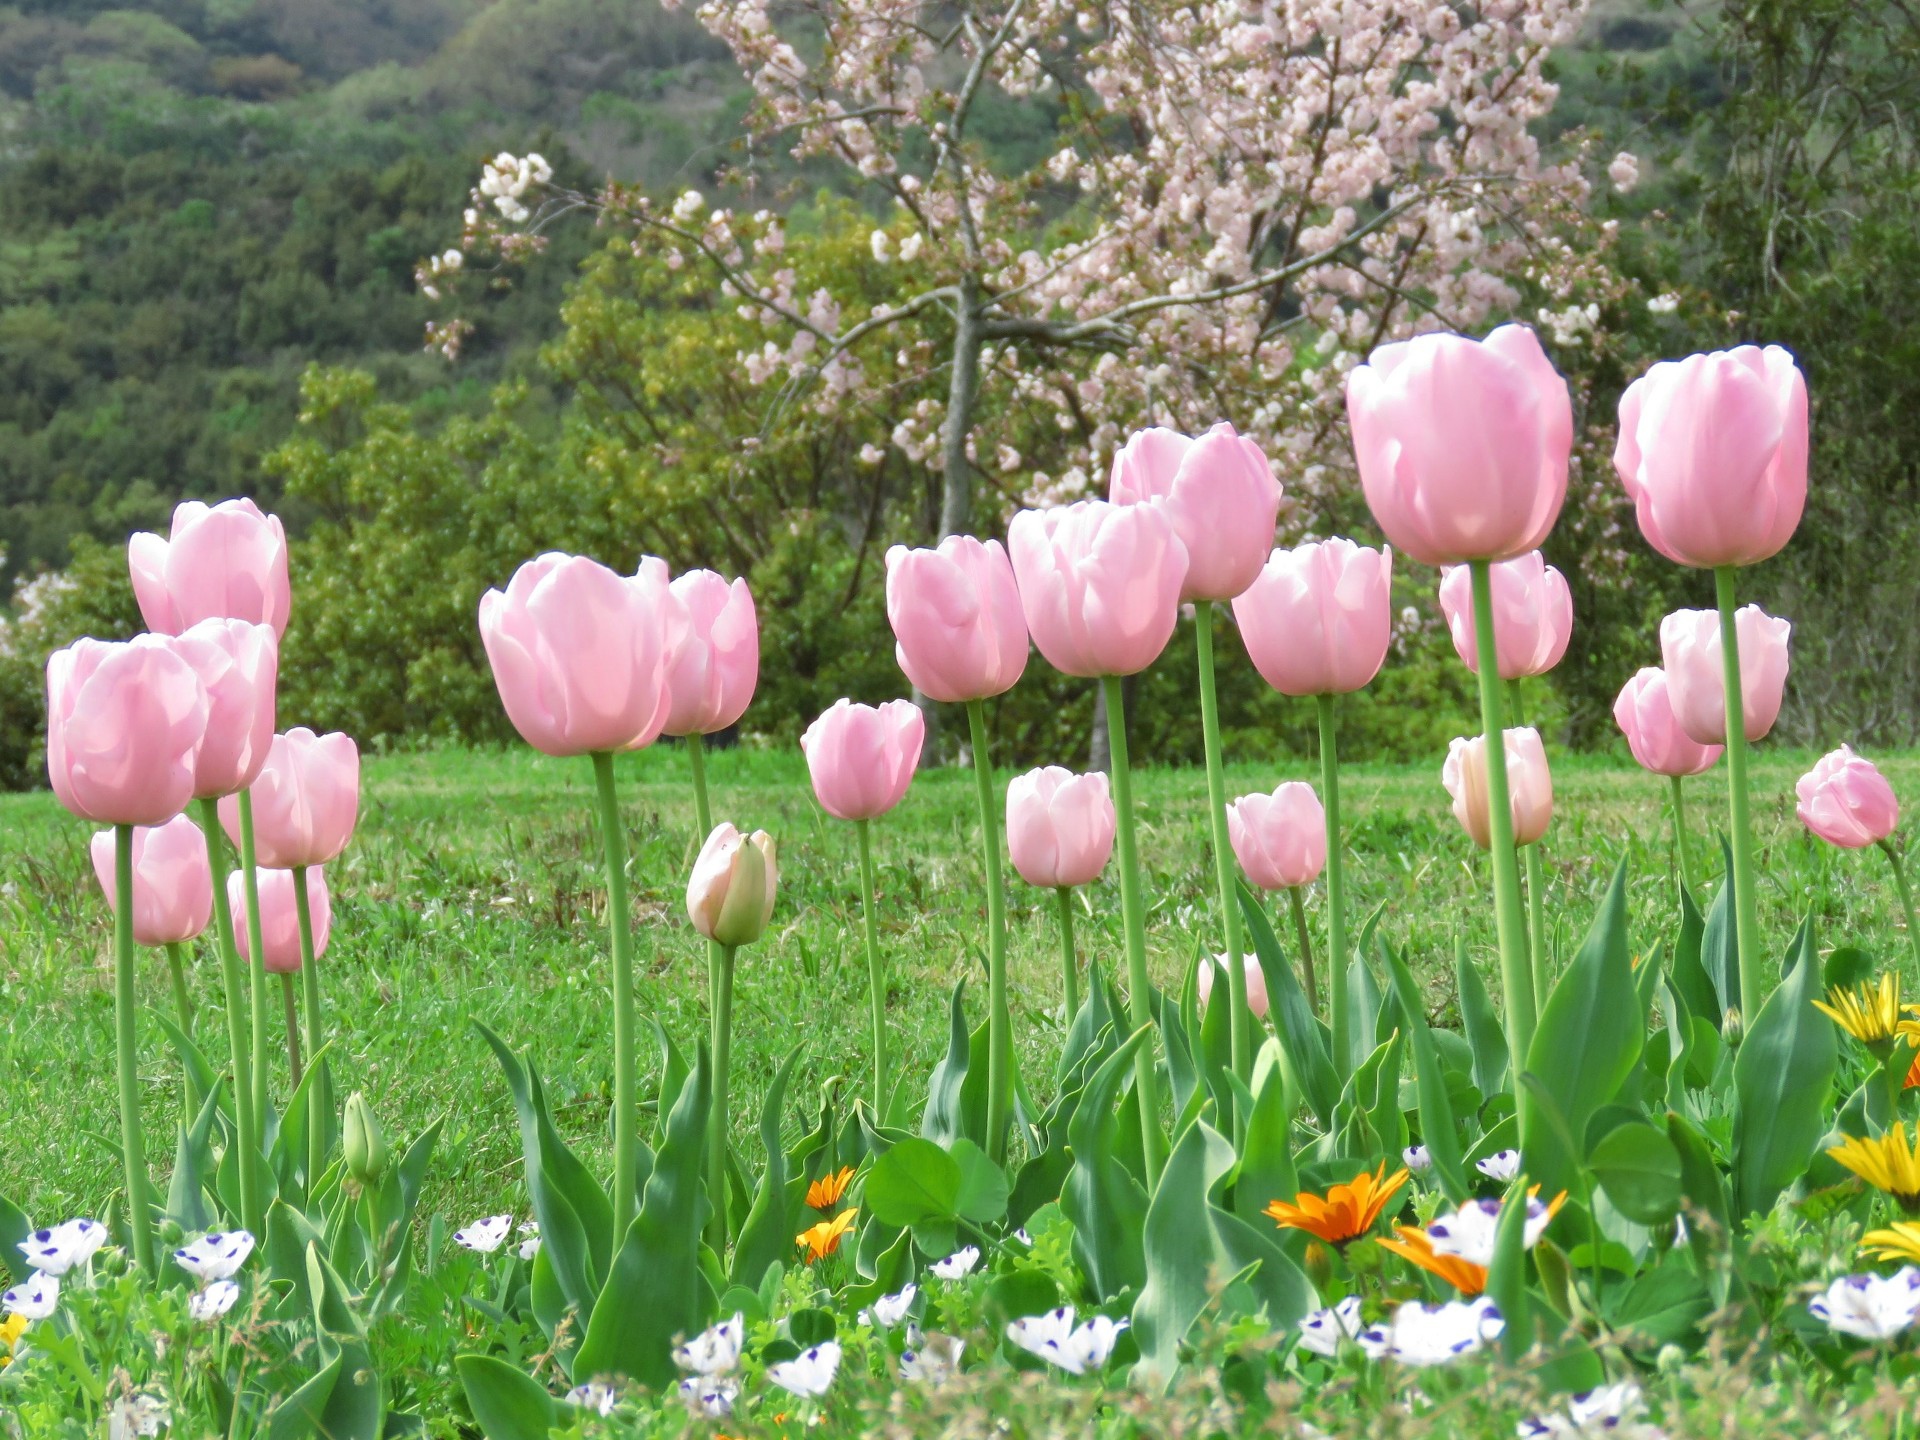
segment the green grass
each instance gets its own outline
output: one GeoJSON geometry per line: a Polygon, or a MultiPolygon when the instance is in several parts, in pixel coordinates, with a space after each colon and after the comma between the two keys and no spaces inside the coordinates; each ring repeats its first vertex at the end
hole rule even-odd
{"type": "MultiPolygon", "coordinates": [[[[321,967],[340,1084],[365,1090],[392,1132],[409,1138],[440,1113],[448,1117],[421,1210],[456,1222],[524,1204],[510,1104],[476,1020],[532,1050],[547,1074],[559,1124],[594,1164],[606,1164],[611,1051],[604,902],[588,765],[515,752],[431,752],[368,760],[361,830],[334,872],[335,937],[321,967]]],[[[38,793],[0,797],[0,1061],[10,1122],[0,1128],[0,1189],[38,1218],[101,1211],[116,1182],[108,916],[85,856],[89,829],[38,793]]],[[[794,1102],[811,1106],[822,1085],[861,1094],[868,1073],[866,996],[853,832],[814,806],[799,756],[741,749],[712,757],[715,813],[777,835],[784,874],[774,929],[741,957],[736,1003],[734,1113],[743,1138],[774,1068],[797,1046],[806,1051],[794,1102]]],[[[903,806],[876,826],[895,1071],[920,1083],[943,1048],[949,991],[964,975],[979,1018],[985,912],[970,772],[949,768],[921,775],[903,806]]],[[[1493,974],[1491,905],[1472,849],[1449,815],[1437,764],[1357,767],[1346,772],[1355,922],[1384,902],[1383,931],[1409,950],[1437,1020],[1452,1023],[1451,953],[1459,935],[1493,974]]],[[[1563,956],[1577,945],[1614,863],[1629,856],[1638,950],[1670,932],[1673,907],[1663,782],[1610,759],[1556,758],[1557,814],[1546,841],[1554,945],[1563,956]]],[[[683,755],[665,746],[620,761],[620,789],[631,837],[642,1009],[684,1044],[705,1033],[705,948],[684,917],[683,886],[696,843],[683,755]]],[[[1767,879],[1761,917],[1776,947],[1810,910],[1826,943],[1849,942],[1904,964],[1907,940],[1883,856],[1835,852],[1808,839],[1792,815],[1792,782],[1812,756],[1766,752],[1755,769],[1756,812],[1767,879]]],[[[1212,934],[1200,772],[1150,771],[1139,783],[1153,972],[1174,981],[1212,934]]],[[[1059,1036],[1057,943],[1051,901],[1012,879],[1012,993],[1022,1071],[1043,1098],[1059,1036]]],[[[148,1134],[163,1166],[177,1109],[177,1067],[156,1024],[144,1025],[141,1069],[148,1134]]],[[[1119,965],[1118,894],[1110,879],[1088,893],[1081,955],[1119,965]]],[[[1722,774],[1688,783],[1696,867],[1712,878],[1720,867],[1707,830],[1725,815],[1722,774]]],[[[215,966],[205,940],[195,956],[196,1035],[216,1058],[225,1052],[215,966]]],[[[1283,770],[1239,766],[1228,775],[1231,795],[1310,773],[1303,761],[1283,770]]],[[[1920,791],[1919,756],[1885,762],[1897,790],[1920,791]]],[[[169,1005],[158,955],[146,955],[149,1004],[169,1005]]],[[[1325,921],[1317,894],[1310,910],[1319,938],[1325,921]]]]}

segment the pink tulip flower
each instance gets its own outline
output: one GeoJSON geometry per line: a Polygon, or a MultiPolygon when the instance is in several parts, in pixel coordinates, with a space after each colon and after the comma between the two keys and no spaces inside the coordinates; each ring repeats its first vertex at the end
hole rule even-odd
{"type": "Polygon", "coordinates": [[[672,595],[662,567],[647,567],[627,578],[590,559],[550,551],[520,566],[505,591],[490,589],[479,603],[479,625],[496,684],[510,720],[529,745],[558,757],[641,748],[657,738],[671,713],[668,666],[689,623],[684,606],[672,595]]]}
{"type": "MultiPolygon", "coordinates": [[[[264,869],[290,869],[328,864],[344,851],[358,822],[360,759],[355,741],[338,731],[320,736],[303,726],[274,737],[266,764],[250,788],[254,814],[256,863],[264,869]]],[[[219,812],[223,828],[236,846],[239,842],[238,802],[231,796],[220,800],[219,812]]]]}
{"type": "Polygon", "coordinates": [[[1808,396],[1804,377],[1785,348],[1745,346],[1656,364],[1621,396],[1614,464],[1635,507],[1642,534],[1655,549],[1676,563],[1704,568],[1757,564],[1782,550],[1799,523],[1807,495],[1809,438],[1808,396]]]}
{"type": "Polygon", "coordinates": [[[1271,794],[1256,793],[1243,796],[1227,805],[1229,837],[1233,851],[1248,879],[1262,890],[1275,891],[1311,884],[1321,873],[1327,860],[1328,842],[1324,809],[1314,789],[1303,781],[1281,783],[1271,794]]]}
{"type": "Polygon", "coordinates": [[[912,684],[935,701],[959,703],[990,698],[1008,691],[1023,674],[1029,654],[1029,638],[1012,567],[1000,542],[959,535],[946,537],[933,549],[892,546],[886,554],[886,604],[889,621],[896,638],[895,659],[912,684]]]}
{"type": "Polygon", "coordinates": [[[1187,568],[1179,596],[1182,601],[1232,601],[1258,578],[1273,540],[1282,489],[1260,447],[1223,420],[1197,439],[1158,426],[1135,433],[1115,456],[1108,497],[1115,505],[1158,504],[1166,513],[1187,552],[1187,568]]]}
{"type": "Polygon", "coordinates": [[[197,673],[170,637],[143,635],[123,644],[84,639],[48,657],[47,761],[50,781],[57,798],[70,812],[97,823],[159,826],[181,812],[194,794],[195,766],[209,715],[209,699],[197,673]]]}
{"type": "MultiPolygon", "coordinates": [[[[1257,1018],[1264,1018],[1271,1007],[1264,974],[1255,955],[1249,954],[1243,957],[1249,1010],[1257,1018]]],[[[1226,954],[1218,954],[1200,965],[1196,976],[1197,996],[1200,1008],[1204,1011],[1208,1005],[1213,988],[1216,970],[1224,975],[1231,961],[1226,954]]]]}
{"type": "MultiPolygon", "coordinates": [[[[671,708],[661,732],[671,736],[704,735],[724,730],[738,721],[753,698],[759,671],[759,638],[756,608],[745,578],[728,582],[711,570],[696,569],[671,580],[670,591],[684,608],[688,624],[669,661],[667,673],[671,708]]],[[[652,578],[666,579],[666,562],[649,556],[641,563],[643,575],[653,566],[652,578]]]]}
{"type": "Polygon", "coordinates": [[[1057,670],[1078,677],[1134,674],[1149,667],[1168,643],[1177,621],[1186,562],[1185,548],[1162,509],[1152,505],[1117,506],[1096,499],[1050,509],[1021,511],[1010,523],[1008,547],[1028,628],[1038,649],[1057,670]]]}
{"type": "Polygon", "coordinates": [[[1841,848],[1860,848],[1886,840],[1899,824],[1899,804],[1891,786],[1876,766],[1844,745],[1824,757],[1796,783],[1797,815],[1812,833],[1841,848]]]}
{"type": "Polygon", "coordinates": [[[722,945],[738,946],[758,941],[769,923],[775,906],[778,878],[775,841],[764,830],[745,835],[730,823],[722,822],[709,834],[696,861],[687,890],[688,917],[703,936],[722,945]]]}
{"type": "Polygon", "coordinates": [[[271,626],[230,619],[201,620],[175,638],[176,649],[197,672],[209,703],[204,739],[195,761],[194,798],[227,796],[249,787],[265,765],[273,742],[276,712],[278,641],[271,626]]]}
{"type": "Polygon", "coordinates": [[[1099,877],[1110,857],[1116,834],[1116,814],[1109,792],[1108,777],[1102,773],[1076,774],[1058,765],[1035,769],[1009,781],[1006,820],[1008,847],[1014,867],[1030,885],[1052,888],[1090,884],[1099,877]]]}
{"type": "Polygon", "coordinates": [[[924,720],[918,708],[909,700],[892,700],[875,708],[843,698],[814,720],[801,739],[815,794],[825,811],[838,818],[853,821],[870,819],[890,811],[904,796],[916,769],[924,738],[924,720]]]}
{"type": "MultiPolygon", "coordinates": [[[[278,975],[299,972],[302,962],[294,874],[288,870],[256,870],[256,880],[259,897],[264,970],[278,975]]],[[[316,866],[305,871],[315,961],[324,956],[329,942],[332,917],[330,895],[323,868],[316,866]]],[[[251,959],[248,916],[243,871],[236,869],[227,876],[227,887],[239,952],[243,959],[251,959]]]]}
{"type": "Polygon", "coordinates": [[[1700,744],[1687,735],[1675,713],[1665,672],[1657,667],[1645,667],[1623,686],[1612,711],[1636,761],[1652,773],[1672,777],[1695,776],[1711,768],[1724,752],[1722,744],[1700,744]]]}
{"type": "MultiPolygon", "coordinates": [[[[1490,567],[1498,674],[1503,681],[1549,673],[1562,659],[1569,643],[1573,619],[1573,603],[1565,575],[1547,564],[1537,550],[1490,567]]],[[[1477,650],[1471,574],[1466,566],[1447,568],[1438,595],[1457,653],[1470,670],[1478,675],[1477,650]]]]}
{"type": "Polygon", "coordinates": [[[1565,497],[1572,432],[1571,403],[1566,383],[1549,362],[1531,328],[1507,324],[1478,342],[1456,334],[1431,333],[1383,346],[1348,376],[1346,397],[1355,451],[1366,501],[1389,542],[1417,560],[1436,565],[1511,558],[1539,547],[1553,526],[1565,497]]]}
{"type": "Polygon", "coordinates": [[[1361,689],[1372,681],[1384,661],[1392,634],[1391,548],[1371,549],[1339,537],[1272,552],[1257,580],[1233,602],[1233,613],[1248,654],[1266,682],[1282,694],[1297,696],[1345,693],[1361,689]]]}
{"type": "Polygon", "coordinates": [[[238,497],[210,507],[199,501],[184,502],[175,509],[168,539],[146,531],[131,536],[127,555],[134,592],[146,624],[155,633],[179,634],[206,619],[230,619],[271,626],[277,638],[284,634],[290,612],[288,550],[280,518],[263,513],[252,499],[238,497]]]}
{"type": "MultiPolygon", "coordinates": [[[[1531,727],[1507,729],[1504,740],[1512,824],[1515,845],[1531,844],[1543,837],[1553,814],[1551,775],[1539,733],[1531,727]]],[[[1452,800],[1454,815],[1476,844],[1485,850],[1491,846],[1490,817],[1484,736],[1452,740],[1441,778],[1452,800]]]]}
{"type": "MultiPolygon", "coordinates": [[[[138,945],[157,947],[189,941],[204,930],[211,916],[213,902],[212,879],[206,837],[186,815],[179,815],[161,826],[134,828],[132,839],[133,879],[133,938],[138,945]]],[[[117,912],[115,831],[95,832],[89,848],[95,874],[111,908],[117,912]]]]}
{"type": "MultiPolygon", "coordinates": [[[[1719,613],[1709,610],[1681,610],[1664,617],[1659,631],[1671,705],[1686,734],[1698,744],[1724,744],[1726,737],[1725,692],[1719,613]]],[[[1769,616],[1754,604],[1736,611],[1745,738],[1755,742],[1770,732],[1780,712],[1789,665],[1790,622],[1769,616]]]]}

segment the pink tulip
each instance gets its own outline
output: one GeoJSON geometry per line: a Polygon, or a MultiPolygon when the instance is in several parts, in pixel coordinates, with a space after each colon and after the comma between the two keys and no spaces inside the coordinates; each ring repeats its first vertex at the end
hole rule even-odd
{"type": "MultiPolygon", "coordinates": [[[[1660,635],[1670,703],[1685,733],[1698,744],[1724,744],[1726,737],[1725,692],[1719,613],[1708,610],[1680,610],[1663,618],[1660,635]]],[[[1747,605],[1736,611],[1745,738],[1755,742],[1770,732],[1780,712],[1789,665],[1790,622],[1766,615],[1757,605],[1747,605]]]]}
{"type": "Polygon", "coordinates": [[[1796,782],[1797,814],[1812,833],[1841,848],[1860,848],[1886,840],[1899,823],[1899,804],[1891,786],[1875,765],[1843,745],[1817,762],[1813,769],[1796,782]]]}
{"type": "MultiPolygon", "coordinates": [[[[360,757],[354,740],[339,732],[319,736],[303,726],[274,737],[266,764],[251,787],[257,865],[270,870],[325,865],[342,853],[354,832],[359,806],[360,757]]],[[[231,796],[220,800],[219,812],[223,828],[237,847],[239,840],[238,802],[231,796]]]]}
{"type": "Polygon", "coordinates": [[[769,923],[775,906],[778,878],[775,841],[764,830],[745,835],[730,823],[722,822],[709,834],[696,861],[687,891],[687,911],[700,934],[722,945],[738,946],[758,941],[769,923]]]}
{"type": "Polygon", "coordinates": [[[1806,501],[1809,438],[1808,399],[1804,377],[1785,348],[1746,346],[1657,364],[1630,386],[1620,400],[1615,466],[1635,507],[1642,534],[1655,549],[1677,563],[1704,568],[1757,564],[1782,550],[1798,525],[1806,501]]]}
{"type": "MultiPolygon", "coordinates": [[[[302,963],[294,876],[291,870],[258,870],[255,875],[259,897],[264,970],[278,975],[299,972],[302,963]]],[[[331,916],[330,895],[323,868],[315,866],[305,871],[315,960],[324,956],[330,938],[331,916]]],[[[226,879],[239,953],[243,959],[250,959],[249,923],[243,871],[235,869],[226,879]]]]}
{"type": "Polygon", "coordinates": [[[176,649],[197,672],[210,703],[204,737],[195,762],[194,798],[226,796],[247,788],[264,768],[273,741],[276,710],[278,642],[271,626],[230,619],[200,620],[175,639],[176,649]]]}
{"type": "Polygon", "coordinates": [[[1014,868],[1032,885],[1052,888],[1090,884],[1097,879],[1110,858],[1116,832],[1116,813],[1109,793],[1108,778],[1104,773],[1076,774],[1060,766],[1047,766],[1011,779],[1007,793],[1007,842],[1014,868]]]}
{"type": "Polygon", "coordinates": [[[896,638],[895,659],[912,684],[935,701],[957,703],[990,698],[1011,689],[1023,673],[1029,655],[1029,638],[1012,567],[1000,542],[956,535],[944,538],[936,549],[911,549],[897,545],[887,550],[886,601],[888,618],[896,638]]]}
{"type": "MultiPolygon", "coordinates": [[[[713,734],[739,721],[755,692],[759,667],[759,635],[754,600],[744,577],[729,583],[712,570],[691,570],[672,580],[670,590],[686,611],[687,626],[669,661],[667,673],[671,707],[661,733],[677,736],[713,734]]],[[[657,579],[666,579],[666,562],[649,556],[642,563],[643,574],[652,566],[657,579]]]]}
{"type": "Polygon", "coordinates": [[[875,707],[842,699],[816,718],[801,739],[816,797],[829,814],[844,820],[865,820],[884,814],[902,800],[916,769],[924,738],[924,720],[917,706],[907,700],[894,700],[875,707]]]}
{"type": "Polygon", "coordinates": [[[1233,602],[1233,613],[1250,658],[1268,685],[1289,696],[1347,693],[1366,687],[1380,670],[1392,636],[1391,548],[1371,549],[1338,537],[1273,551],[1260,576],[1233,602]]]}
{"type": "Polygon", "coordinates": [[[147,531],[134,534],[129,540],[128,559],[134,592],[147,626],[159,634],[179,634],[205,619],[230,619],[271,626],[277,638],[284,634],[290,612],[288,550],[280,518],[262,513],[253,500],[239,497],[210,507],[199,501],[187,501],[176,507],[167,540],[147,531]]]}
{"type": "MultiPolygon", "coordinates": [[[[1248,1008],[1255,1017],[1262,1018],[1267,1015],[1270,1003],[1264,974],[1255,955],[1249,954],[1243,958],[1246,980],[1248,1008]]],[[[1196,976],[1198,1005],[1204,1011],[1209,1002],[1214,983],[1214,971],[1225,973],[1230,963],[1229,957],[1223,953],[1212,957],[1210,963],[1201,963],[1196,976]]]]}
{"type": "Polygon", "coordinates": [[[1417,560],[1437,565],[1510,558],[1540,547],[1557,517],[1565,496],[1572,434],[1571,405],[1566,383],[1549,362],[1531,328],[1507,324],[1478,342],[1456,334],[1431,333],[1383,346],[1347,377],[1347,406],[1365,499],[1388,541],[1417,560]]]}
{"type": "Polygon", "coordinates": [[[157,826],[179,814],[193,796],[196,759],[207,724],[210,702],[195,670],[170,637],[143,635],[123,644],[84,639],[48,657],[47,763],[51,785],[58,799],[72,813],[97,823],[157,826]]]}
{"type": "MultiPolygon", "coordinates": [[[[1539,840],[1548,828],[1553,807],[1551,777],[1541,738],[1531,727],[1507,729],[1504,740],[1514,844],[1525,845],[1539,840]]],[[[1490,848],[1490,812],[1485,757],[1485,736],[1453,739],[1441,778],[1453,801],[1453,814],[1480,848],[1490,848]]]]}
{"type": "Polygon", "coordinates": [[[1652,773],[1676,778],[1703,773],[1717,762],[1724,750],[1721,744],[1701,745],[1685,733],[1673,708],[1666,673],[1657,667],[1644,667],[1626,683],[1616,700],[1613,713],[1637,762],[1652,773]]]}
{"type": "Polygon", "coordinates": [[[1135,433],[1115,457],[1111,473],[1108,499],[1119,505],[1154,503],[1164,509],[1187,552],[1187,569],[1179,596],[1184,601],[1232,601],[1255,582],[1271,548],[1282,491],[1262,450],[1223,421],[1195,439],[1158,426],[1135,433]]]}
{"type": "Polygon", "coordinates": [[[1151,665],[1166,645],[1177,621],[1186,560],[1185,548],[1162,509],[1151,505],[1119,506],[1090,499],[1054,509],[1021,511],[1010,522],[1008,547],[1028,627],[1039,650],[1055,668],[1069,675],[1086,677],[1135,674],[1151,665]]]}
{"type": "MultiPolygon", "coordinates": [[[[1538,550],[1490,567],[1498,675],[1503,681],[1546,674],[1562,660],[1569,642],[1573,618],[1572,596],[1564,575],[1546,563],[1538,550]]],[[[1438,595],[1458,656],[1477,675],[1477,649],[1471,575],[1467,566],[1456,566],[1445,571],[1438,595]]]]}
{"type": "MultiPolygon", "coordinates": [[[[203,931],[212,915],[212,880],[206,837],[190,819],[180,814],[160,827],[135,827],[132,839],[133,879],[133,938],[138,945],[157,947],[189,941],[203,931]]],[[[117,912],[115,831],[107,830],[93,834],[90,853],[95,873],[111,909],[117,912]]]]}
{"type": "Polygon", "coordinates": [[[505,591],[490,589],[480,601],[479,625],[496,684],[509,718],[526,741],[546,754],[562,757],[639,748],[655,740],[670,716],[668,666],[689,623],[684,606],[672,595],[662,567],[643,567],[638,575],[626,578],[590,559],[550,551],[520,566],[505,591]]]}
{"type": "Polygon", "coordinates": [[[1324,809],[1311,785],[1297,781],[1280,784],[1271,794],[1255,793],[1240,797],[1226,806],[1230,843],[1238,861],[1251,882],[1263,890],[1276,891],[1310,884],[1319,876],[1327,861],[1328,843],[1324,809]]]}

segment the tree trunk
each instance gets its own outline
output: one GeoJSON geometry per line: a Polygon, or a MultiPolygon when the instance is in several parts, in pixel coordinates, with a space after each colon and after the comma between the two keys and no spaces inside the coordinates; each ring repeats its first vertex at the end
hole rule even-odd
{"type": "Polygon", "coordinates": [[[1096,684],[1094,692],[1094,705],[1088,755],[1088,767],[1090,772],[1109,773],[1111,762],[1111,744],[1108,730],[1104,689],[1096,684]]]}
{"type": "Polygon", "coordinates": [[[977,278],[969,274],[961,278],[951,365],[949,392],[943,437],[943,497],[940,521],[940,537],[968,533],[972,524],[973,472],[966,452],[978,390],[980,353],[983,339],[980,288],[977,278]]]}

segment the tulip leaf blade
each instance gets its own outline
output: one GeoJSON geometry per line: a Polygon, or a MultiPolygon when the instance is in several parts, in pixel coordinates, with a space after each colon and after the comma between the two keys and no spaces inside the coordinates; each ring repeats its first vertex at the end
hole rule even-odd
{"type": "Polygon", "coordinates": [[[454,1365],[474,1418],[487,1440],[546,1440],[556,1419],[556,1407],[545,1387],[517,1368],[493,1356],[470,1354],[457,1357],[454,1365]]]}
{"type": "Polygon", "coordinates": [[[1389,949],[1386,954],[1393,989],[1410,1039],[1422,1138],[1441,1188],[1451,1202],[1461,1205],[1468,1198],[1455,1119],[1442,1067],[1424,1011],[1419,988],[1404,960],[1389,949]]]}
{"type": "Polygon", "coordinates": [[[1114,1106],[1137,1051],[1151,1037],[1151,1026],[1143,1026],[1120,1044],[1089,1078],[1068,1129],[1073,1164],[1061,1196],[1061,1208],[1073,1225],[1073,1251],[1095,1295],[1105,1302],[1145,1282],[1142,1231],[1148,1206],[1146,1193],[1116,1153],[1123,1135],[1138,1134],[1137,1111],[1130,1128],[1123,1122],[1128,1108],[1114,1106]]]}
{"type": "Polygon", "coordinates": [[[1272,1015],[1277,1016],[1280,1039],[1311,1107],[1324,1128],[1331,1128],[1340,1096],[1340,1082],[1330,1056],[1326,1036],[1311,1009],[1260,903],[1243,882],[1237,890],[1247,932],[1267,983],[1272,1015]]]}
{"type": "Polygon", "coordinates": [[[766,1165],[734,1249],[731,1283],[756,1288],[768,1269],[787,1255],[793,1231],[787,1173],[787,1156],[781,1145],[781,1119],[786,1092],[794,1069],[804,1052],[797,1047],[776,1073],[763,1102],[759,1128],[766,1165]]]}
{"type": "Polygon", "coordinates": [[[1775,989],[1752,1022],[1734,1057],[1733,1183],[1737,1214],[1750,1214],[1769,1210],[1779,1194],[1803,1176],[1828,1125],[1828,1103],[1839,1059],[1836,1026],[1811,1003],[1822,995],[1810,919],[1803,922],[1790,950],[1797,958],[1787,978],[1775,989]]]}

